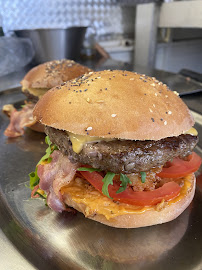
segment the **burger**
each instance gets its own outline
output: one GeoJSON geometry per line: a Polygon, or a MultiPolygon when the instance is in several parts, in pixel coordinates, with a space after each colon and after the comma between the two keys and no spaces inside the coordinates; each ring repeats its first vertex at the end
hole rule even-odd
{"type": "Polygon", "coordinates": [[[24,135],[24,127],[29,127],[39,132],[44,132],[44,128],[34,120],[32,115],[33,109],[37,101],[51,88],[61,84],[66,81],[73,79],[92,70],[84,66],[77,63],[72,60],[62,59],[64,60],[57,60],[44,63],[33,68],[27,73],[21,82],[22,88],[22,92],[27,96],[27,100],[25,104],[20,111],[16,110],[13,105],[9,104],[4,106],[3,110],[10,118],[10,123],[4,133],[7,137],[16,137],[24,135]]]}
{"type": "Polygon", "coordinates": [[[197,132],[193,127],[194,120],[188,108],[179,97],[177,93],[170,90],[166,85],[154,78],[127,71],[111,70],[96,72],[91,72],[50,90],[39,100],[34,109],[34,119],[45,126],[47,148],[45,156],[41,158],[34,172],[30,173],[30,186],[32,190],[32,197],[39,196],[44,196],[49,207],[58,212],[75,209],[83,213],[86,217],[113,227],[124,228],[135,228],[164,223],[172,220],[179,216],[188,206],[192,201],[195,190],[195,179],[194,172],[200,167],[201,159],[193,150],[198,141],[197,132]]]}

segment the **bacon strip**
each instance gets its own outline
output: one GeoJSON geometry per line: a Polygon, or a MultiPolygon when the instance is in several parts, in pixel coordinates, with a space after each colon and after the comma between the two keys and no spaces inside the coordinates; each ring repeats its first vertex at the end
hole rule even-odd
{"type": "Polygon", "coordinates": [[[40,179],[39,187],[43,190],[48,194],[47,199],[47,203],[49,207],[55,211],[60,212],[61,212],[66,209],[65,205],[62,200],[62,197],[60,191],[61,187],[68,185],[73,179],[75,175],[78,164],[73,164],[69,161],[68,157],[63,155],[60,151],[56,150],[50,155],[52,159],[50,163],[46,164],[39,164],[38,167],[37,172],[40,179]]]}
{"type": "Polygon", "coordinates": [[[27,104],[21,109],[23,110],[18,111],[15,109],[11,112],[10,119],[10,123],[4,132],[4,135],[8,137],[15,137],[22,136],[24,133],[24,127],[28,127],[34,125],[36,122],[37,121],[33,119],[32,111],[33,113],[34,104],[27,104]]]}
{"type": "Polygon", "coordinates": [[[31,198],[39,198],[40,197],[39,194],[35,194],[39,187],[39,185],[36,185],[32,191],[31,194],[31,198]]]}

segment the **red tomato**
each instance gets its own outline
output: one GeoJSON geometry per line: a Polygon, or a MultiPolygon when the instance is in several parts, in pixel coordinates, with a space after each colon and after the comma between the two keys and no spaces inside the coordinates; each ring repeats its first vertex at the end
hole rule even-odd
{"type": "MultiPolygon", "coordinates": [[[[120,187],[118,183],[114,181],[113,184],[108,186],[109,194],[114,200],[133,205],[144,206],[154,205],[161,202],[164,198],[166,201],[175,197],[179,194],[180,190],[180,186],[176,183],[174,182],[170,182],[165,184],[161,187],[157,189],[150,191],[146,191],[134,192],[131,187],[129,187],[124,191],[120,193],[116,193],[120,187]]],[[[102,193],[102,188],[103,184],[102,180],[104,178],[97,172],[80,171],[81,175],[89,182],[98,190],[102,193]]]]}
{"type": "Polygon", "coordinates": [[[202,160],[200,156],[198,156],[194,151],[192,154],[188,156],[188,160],[186,161],[179,158],[174,158],[172,162],[167,162],[165,166],[164,166],[162,170],[158,175],[159,177],[164,178],[177,178],[185,176],[198,170],[201,164],[202,160]]]}

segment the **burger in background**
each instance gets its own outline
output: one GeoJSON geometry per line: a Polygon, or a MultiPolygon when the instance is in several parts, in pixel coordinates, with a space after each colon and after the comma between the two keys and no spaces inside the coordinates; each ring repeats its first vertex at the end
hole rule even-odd
{"type": "Polygon", "coordinates": [[[33,109],[36,103],[46,92],[52,88],[65,82],[66,81],[71,80],[91,71],[88,67],[81,65],[71,60],[62,59],[64,60],[57,60],[44,63],[37,66],[31,69],[25,76],[21,82],[22,87],[22,91],[27,97],[25,104],[20,111],[16,110],[13,105],[9,104],[4,106],[3,110],[10,118],[10,123],[4,133],[7,137],[16,137],[24,135],[24,127],[29,127],[39,132],[44,132],[43,126],[38,123],[34,120],[32,115],[33,109]]]}
{"type": "Polygon", "coordinates": [[[176,92],[171,91],[166,85],[153,78],[143,75],[126,71],[103,71],[99,72],[91,72],[52,89],[43,96],[36,105],[33,113],[35,120],[44,125],[47,136],[45,141],[49,146],[44,157],[38,163],[35,172],[30,174],[30,186],[33,191],[31,196],[40,195],[46,197],[48,206],[59,213],[72,207],[83,213],[86,217],[113,227],[124,228],[135,228],[164,223],[172,220],[179,216],[188,206],[193,198],[195,190],[195,179],[194,172],[200,167],[201,159],[197,154],[192,152],[198,140],[197,131],[193,128],[194,120],[188,108],[178,96],[176,92]]]}

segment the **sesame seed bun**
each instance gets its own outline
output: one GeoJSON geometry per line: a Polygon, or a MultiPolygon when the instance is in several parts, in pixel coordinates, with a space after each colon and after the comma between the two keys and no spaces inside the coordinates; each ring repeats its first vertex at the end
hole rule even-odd
{"type": "Polygon", "coordinates": [[[88,200],[85,196],[94,196],[93,198],[95,201],[95,188],[90,191],[86,186],[86,191],[82,185],[82,191],[80,194],[78,187],[76,196],[72,196],[71,191],[68,187],[62,189],[61,192],[64,200],[67,205],[72,207],[82,213],[87,217],[91,219],[112,227],[123,228],[135,228],[148,226],[165,223],[175,219],[187,208],[193,199],[195,192],[195,184],[196,180],[194,174],[190,174],[183,178],[184,181],[188,181],[191,185],[187,187],[180,193],[179,198],[175,198],[167,203],[148,207],[143,209],[136,213],[128,213],[128,205],[119,202],[120,211],[123,213],[125,208],[125,214],[120,214],[116,216],[109,219],[104,215],[99,213],[100,205],[103,205],[103,208],[107,208],[113,211],[115,203],[106,197],[102,195],[102,199],[98,198],[97,207],[94,203],[94,209],[91,203],[87,204],[88,200]],[[78,202],[78,197],[81,202],[78,202]]]}
{"type": "Polygon", "coordinates": [[[179,97],[176,92],[171,91],[166,85],[153,78],[132,72],[115,70],[116,71],[108,71],[92,72],[77,79],[67,82],[62,86],[53,88],[47,93],[43,97],[36,105],[34,111],[34,116],[36,120],[45,125],[58,129],[69,131],[75,134],[95,136],[106,138],[116,138],[134,140],[159,140],[163,138],[174,136],[178,136],[193,127],[194,121],[187,107],[179,97]]]}
{"type": "Polygon", "coordinates": [[[66,81],[71,80],[92,70],[87,67],[79,64],[72,60],[62,59],[64,60],[56,60],[44,63],[37,66],[31,69],[25,76],[21,82],[22,88],[23,93],[28,96],[32,95],[39,98],[45,94],[49,89],[66,81]]]}
{"type": "MultiPolygon", "coordinates": [[[[57,60],[44,63],[33,68],[27,73],[21,82],[22,87],[22,91],[28,98],[29,102],[34,104],[50,89],[66,81],[71,80],[92,70],[71,60],[62,59],[64,60],[57,60]]],[[[34,123],[36,124],[26,125],[26,126],[35,131],[40,132],[44,132],[44,125],[38,123],[34,123]]]]}

